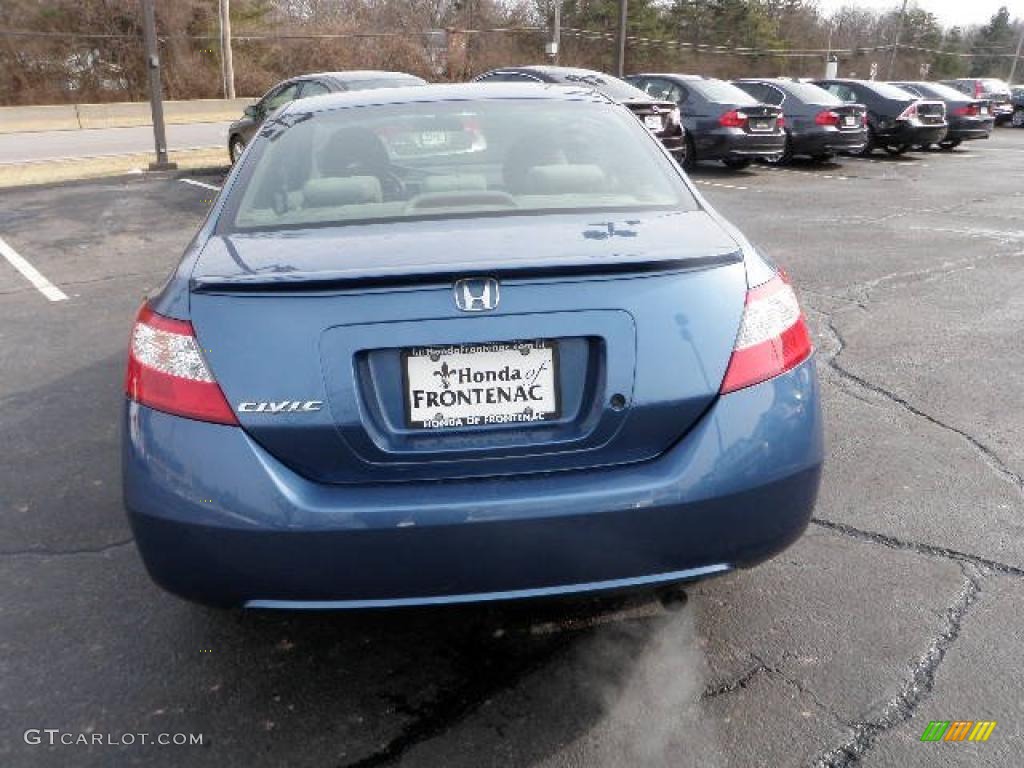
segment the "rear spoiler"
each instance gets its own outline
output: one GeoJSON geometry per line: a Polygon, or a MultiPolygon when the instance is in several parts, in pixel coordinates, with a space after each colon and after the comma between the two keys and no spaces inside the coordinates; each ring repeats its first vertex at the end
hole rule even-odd
{"type": "Polygon", "coordinates": [[[315,272],[280,271],[219,276],[213,275],[193,276],[190,281],[191,290],[198,293],[275,292],[295,292],[337,289],[419,286],[450,282],[455,279],[477,276],[486,276],[501,279],[522,279],[573,276],[606,276],[699,270],[743,262],[743,255],[740,249],[701,257],[643,259],[626,257],[619,260],[604,262],[529,263],[512,265],[468,263],[456,264],[439,269],[416,271],[401,270],[372,272],[365,270],[319,270],[315,272]]]}

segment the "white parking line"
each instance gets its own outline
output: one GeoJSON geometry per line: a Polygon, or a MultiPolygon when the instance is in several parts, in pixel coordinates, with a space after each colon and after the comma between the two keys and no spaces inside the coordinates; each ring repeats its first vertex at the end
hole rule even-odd
{"type": "Polygon", "coordinates": [[[69,297],[42,275],[39,271],[7,244],[4,240],[0,237],[0,254],[47,298],[51,301],[66,301],[69,297]]]}
{"type": "Polygon", "coordinates": [[[748,190],[746,186],[721,183],[702,180],[694,180],[695,183],[699,185],[709,186],[719,188],[739,190],[748,190]]]}
{"type": "Polygon", "coordinates": [[[216,191],[219,191],[221,188],[217,186],[191,179],[183,178],[178,181],[188,184],[216,191]]]}

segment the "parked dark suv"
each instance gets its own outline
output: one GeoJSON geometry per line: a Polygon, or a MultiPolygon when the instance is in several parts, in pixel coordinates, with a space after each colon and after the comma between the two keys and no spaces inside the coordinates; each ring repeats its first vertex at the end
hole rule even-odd
{"type": "Polygon", "coordinates": [[[889,154],[900,155],[915,146],[937,143],[943,140],[948,129],[944,102],[937,100],[923,100],[907,91],[884,82],[849,79],[816,80],[814,82],[845,102],[863,104],[867,107],[868,129],[868,141],[862,154],[869,154],[876,148],[884,148],[889,154]]]}
{"type": "Polygon", "coordinates": [[[810,83],[790,78],[751,78],[734,81],[736,85],[760,101],[780,107],[784,113],[786,141],[781,161],[788,162],[793,156],[807,156],[818,162],[830,160],[835,154],[861,152],[867,144],[867,109],[861,104],[846,103],[824,89],[810,83]]]}
{"type": "Polygon", "coordinates": [[[283,105],[300,98],[306,98],[327,93],[352,90],[363,90],[375,88],[425,85],[426,81],[416,76],[400,72],[361,70],[360,71],[326,72],[303,75],[286,80],[274,86],[256,103],[245,108],[243,117],[231,124],[228,131],[228,148],[232,163],[236,161],[267,116],[283,105]]]}
{"type": "Polygon", "coordinates": [[[1005,81],[994,78],[962,78],[951,80],[942,80],[942,84],[950,86],[972,98],[991,102],[992,113],[997,122],[1004,122],[1010,119],[1015,109],[1011,101],[1011,91],[1009,86],[1005,81]]]}
{"type": "Polygon", "coordinates": [[[938,144],[942,149],[951,150],[966,140],[988,139],[994,125],[994,118],[990,113],[990,102],[972,98],[949,86],[939,83],[908,81],[891,83],[923,99],[937,99],[944,102],[949,126],[946,136],[938,144]]]}
{"type": "Polygon", "coordinates": [[[652,97],[621,79],[598,71],[578,68],[547,66],[523,66],[495,69],[475,77],[472,82],[495,83],[505,82],[528,83],[553,83],[588,87],[629,108],[662,143],[681,164],[686,164],[686,146],[683,127],[677,107],[673,101],[652,97]]]}
{"type": "Polygon", "coordinates": [[[785,139],[781,109],[763,103],[726,81],[696,75],[651,73],[631,75],[625,79],[653,98],[670,100],[679,106],[686,133],[687,147],[685,167],[691,168],[700,160],[719,160],[732,169],[744,168],[756,159],[778,159],[784,151],[785,139]]]}

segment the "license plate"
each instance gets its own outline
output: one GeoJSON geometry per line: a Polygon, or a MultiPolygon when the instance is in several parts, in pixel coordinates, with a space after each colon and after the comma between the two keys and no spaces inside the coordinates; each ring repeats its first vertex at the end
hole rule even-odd
{"type": "Polygon", "coordinates": [[[559,417],[559,403],[557,385],[558,348],[556,341],[536,340],[403,349],[403,361],[406,426],[417,429],[441,429],[488,426],[499,424],[545,422],[559,417]]]}
{"type": "Polygon", "coordinates": [[[857,124],[857,120],[856,116],[843,116],[843,125],[846,127],[852,127],[857,124]]]}
{"type": "Polygon", "coordinates": [[[989,114],[989,110],[987,106],[982,106],[979,111],[981,115],[986,116],[989,114]]]}
{"type": "Polygon", "coordinates": [[[420,144],[425,147],[435,147],[443,145],[447,142],[447,134],[443,131],[422,131],[419,135],[420,144]]]}
{"type": "Polygon", "coordinates": [[[644,117],[645,126],[650,130],[655,131],[660,131],[662,128],[662,121],[660,116],[656,115],[648,115],[644,117]]]}
{"type": "Polygon", "coordinates": [[[751,119],[750,124],[751,130],[758,131],[771,131],[771,120],[759,119],[751,119]]]}

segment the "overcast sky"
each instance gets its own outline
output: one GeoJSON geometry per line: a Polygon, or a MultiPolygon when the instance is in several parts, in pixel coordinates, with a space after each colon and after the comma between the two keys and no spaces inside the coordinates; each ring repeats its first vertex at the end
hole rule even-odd
{"type": "MultiPolygon", "coordinates": [[[[1024,0],[910,0],[910,5],[915,5],[934,14],[944,26],[979,24],[987,22],[1000,6],[1005,5],[1010,9],[1011,19],[1015,15],[1024,17],[1024,0]]],[[[902,0],[818,0],[819,7],[826,13],[846,5],[853,5],[877,9],[899,8],[902,0]]]]}

